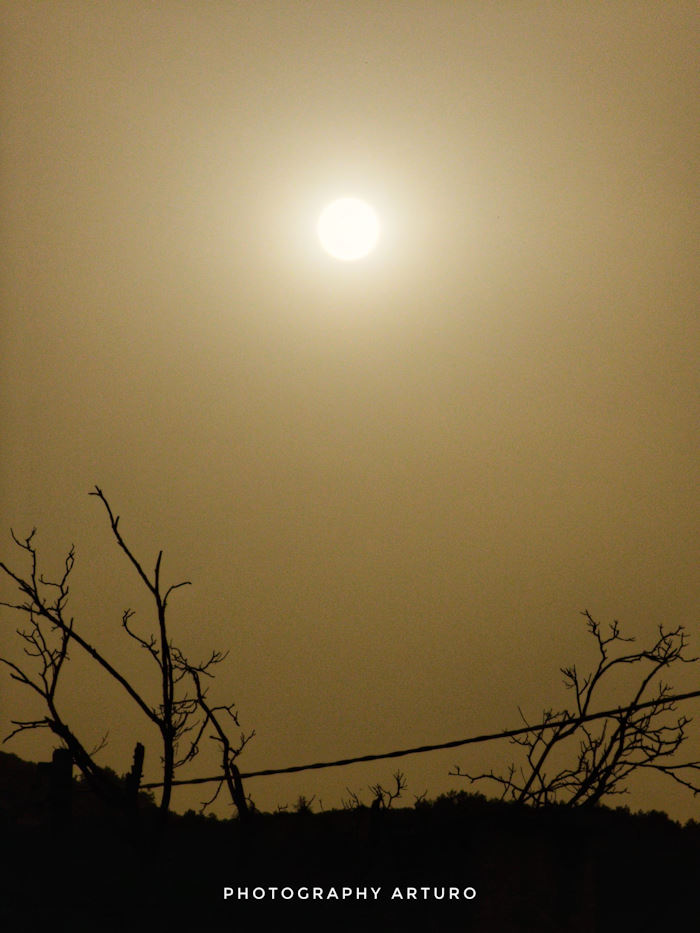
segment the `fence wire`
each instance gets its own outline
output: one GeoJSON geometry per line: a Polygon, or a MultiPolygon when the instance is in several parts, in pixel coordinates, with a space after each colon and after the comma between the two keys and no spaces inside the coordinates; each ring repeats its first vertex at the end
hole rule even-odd
{"type": "MultiPolygon", "coordinates": [[[[247,779],[308,771],[401,757],[414,754],[419,754],[514,737],[538,730],[578,724],[604,718],[615,718],[625,713],[661,705],[671,712],[674,703],[694,698],[700,697],[700,690],[685,693],[674,695],[585,715],[547,721],[495,733],[489,733],[443,743],[401,749],[388,752],[279,768],[254,771],[240,774],[241,779],[247,779]]],[[[225,781],[225,776],[221,774],[216,776],[187,779],[174,779],[171,786],[193,785],[225,781]]],[[[155,789],[163,786],[163,782],[142,783],[141,789],[155,789]]]]}

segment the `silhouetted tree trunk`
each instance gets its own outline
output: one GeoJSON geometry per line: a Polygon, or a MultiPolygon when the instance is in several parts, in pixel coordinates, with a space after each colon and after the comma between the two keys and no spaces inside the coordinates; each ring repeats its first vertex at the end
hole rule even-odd
{"type": "MultiPolygon", "coordinates": [[[[35,673],[3,656],[0,661],[10,668],[12,678],[42,697],[48,707],[48,715],[39,720],[13,720],[14,729],[7,738],[28,729],[47,728],[63,740],[77,767],[97,791],[126,804],[130,794],[137,794],[143,762],[143,747],[139,743],[127,789],[107,776],[94,760],[95,750],[89,753],[62,717],[56,702],[56,688],[71,645],[76,644],[117,682],[159,732],[161,737],[163,777],[160,810],[163,821],[169,811],[175,770],[197,754],[197,744],[207,723],[217,721],[217,741],[226,734],[216,718],[216,711],[226,711],[237,725],[233,704],[213,708],[205,702],[206,691],[199,689],[195,698],[186,692],[191,673],[211,677],[211,669],[226,657],[226,652],[212,651],[207,661],[193,665],[170,640],[167,624],[168,600],[173,591],[190,583],[185,581],[163,588],[160,575],[163,552],[158,552],[153,573],[149,575],[126,543],[119,528],[119,516],[114,514],[102,490],[96,487],[90,494],[100,499],[106,510],[115,540],[150,593],[156,608],[157,633],[144,637],[131,627],[133,612],[127,609],[122,613],[122,627],[130,638],[147,651],[159,672],[159,701],[150,704],[128,678],[87,639],[75,630],[72,619],[65,613],[69,592],[68,580],[74,564],[74,548],[69,549],[62,577],[56,581],[47,580],[39,571],[37,551],[33,541],[35,530],[23,541],[11,533],[15,544],[28,556],[30,567],[26,574],[16,573],[0,561],[0,568],[16,585],[21,595],[20,602],[0,602],[4,606],[24,614],[29,619],[29,629],[18,629],[18,635],[26,643],[25,654],[38,669],[35,673]],[[197,734],[185,754],[178,758],[178,743],[190,731],[197,734]]],[[[245,813],[246,807],[239,773],[238,780],[232,775],[233,796],[241,813],[245,813]]],[[[237,746],[225,739],[226,760],[231,762],[253,735],[243,736],[237,746]]]]}

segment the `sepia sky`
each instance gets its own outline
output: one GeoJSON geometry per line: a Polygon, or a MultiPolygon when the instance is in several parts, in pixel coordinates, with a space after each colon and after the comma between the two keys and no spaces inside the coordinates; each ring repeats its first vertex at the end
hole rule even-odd
{"type": "MultiPolygon", "coordinates": [[[[212,686],[212,698],[238,703],[242,727],[258,732],[239,763],[245,772],[452,740],[520,725],[518,706],[535,721],[545,707],[571,704],[558,669],[575,661],[582,671],[597,661],[581,610],[648,643],[659,625],[686,625],[700,654],[697,560],[698,288],[697,6],[689,2],[295,2],[3,2],[1,8],[0,279],[2,306],[0,558],[19,566],[9,535],[36,527],[45,571],[56,574],[71,542],[77,549],[71,604],[77,626],[156,698],[157,678],[119,628],[123,608],[137,608],[144,633],[154,626],[138,580],[111,538],[103,509],[87,492],[99,483],[121,517],[120,530],[149,568],[162,547],[167,581],[192,580],[172,597],[171,632],[196,660],[217,647],[231,651],[212,686]],[[372,203],[383,225],[378,247],[362,261],[339,263],[320,250],[314,228],[324,204],[348,194],[372,203]]],[[[246,788],[264,810],[315,795],[328,808],[403,769],[412,795],[467,787],[448,770],[502,768],[515,752],[506,742],[339,769],[251,781],[246,788]]],[[[125,772],[136,738],[147,742],[147,778],[157,779],[158,742],[123,697],[74,652],[59,699],[88,747],[110,730],[101,762],[125,772]]],[[[700,803],[662,780],[637,783],[628,804],[699,819],[700,803]]],[[[35,707],[5,673],[0,681],[0,730],[35,707]]],[[[48,758],[51,739],[35,733],[2,746],[29,759],[48,758]]],[[[215,754],[203,748],[189,775],[217,773],[215,754]]],[[[16,653],[12,615],[3,612],[0,647],[16,653]]],[[[175,807],[196,806],[206,791],[178,791],[175,807]]],[[[693,690],[698,677],[687,667],[672,685],[693,690]]]]}

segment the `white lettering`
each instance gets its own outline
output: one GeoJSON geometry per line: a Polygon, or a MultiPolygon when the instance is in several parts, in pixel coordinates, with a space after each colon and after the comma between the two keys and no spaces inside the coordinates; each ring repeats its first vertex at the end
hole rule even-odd
{"type": "MultiPolygon", "coordinates": [[[[267,898],[288,901],[296,897],[301,900],[341,900],[353,899],[367,901],[371,895],[374,901],[378,900],[383,889],[381,886],[373,887],[354,887],[347,885],[341,887],[307,886],[302,885],[298,887],[286,886],[251,887],[245,886],[224,886],[222,890],[223,899],[237,898],[243,900],[253,899],[259,901],[267,898]]],[[[396,886],[391,890],[390,899],[411,901],[424,900],[474,900],[477,895],[476,888],[469,886],[464,888],[439,886],[432,887],[396,886]]]]}

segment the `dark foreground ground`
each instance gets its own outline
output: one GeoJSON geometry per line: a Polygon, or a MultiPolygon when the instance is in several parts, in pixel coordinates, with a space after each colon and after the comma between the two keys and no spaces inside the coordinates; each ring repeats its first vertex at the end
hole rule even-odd
{"type": "Polygon", "coordinates": [[[45,809],[20,810],[0,782],[3,864],[1,877],[0,929],[11,931],[72,930],[76,933],[123,931],[229,931],[255,928],[408,931],[412,930],[521,931],[581,933],[694,929],[697,924],[700,877],[700,824],[680,826],[658,813],[635,815],[623,810],[527,810],[462,793],[411,809],[374,811],[364,810],[256,815],[247,826],[193,816],[175,818],[158,834],[150,807],[132,815],[74,805],[72,818],[51,818],[45,809]]]}

